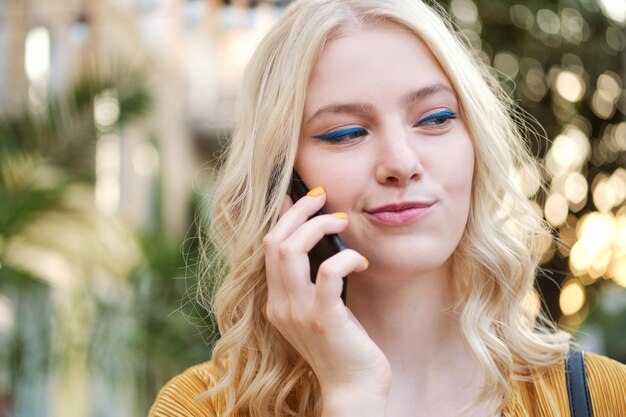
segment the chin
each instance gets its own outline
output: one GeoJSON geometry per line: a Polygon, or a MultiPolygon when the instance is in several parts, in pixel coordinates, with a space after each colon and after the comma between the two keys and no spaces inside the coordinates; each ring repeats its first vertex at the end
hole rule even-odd
{"type": "Polygon", "coordinates": [[[423,259],[419,259],[415,256],[409,258],[397,257],[389,257],[383,260],[382,258],[378,260],[377,267],[373,267],[376,260],[371,260],[370,267],[368,271],[374,274],[378,273],[403,278],[413,278],[417,275],[421,275],[436,271],[442,268],[449,268],[451,265],[451,258],[439,259],[430,255],[424,255],[423,259]]]}

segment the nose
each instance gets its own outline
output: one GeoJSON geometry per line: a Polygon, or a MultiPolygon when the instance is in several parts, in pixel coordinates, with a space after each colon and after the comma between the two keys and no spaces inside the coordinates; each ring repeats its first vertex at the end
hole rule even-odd
{"type": "Polygon", "coordinates": [[[402,186],[406,186],[411,180],[415,180],[421,177],[424,169],[421,162],[419,153],[415,143],[410,142],[414,139],[404,128],[390,130],[382,139],[378,141],[380,145],[377,150],[377,155],[376,177],[379,183],[384,184],[402,186]]]}

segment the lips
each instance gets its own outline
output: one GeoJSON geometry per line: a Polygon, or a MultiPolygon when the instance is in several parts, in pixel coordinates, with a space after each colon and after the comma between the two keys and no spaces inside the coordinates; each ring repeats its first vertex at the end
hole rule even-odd
{"type": "Polygon", "coordinates": [[[373,222],[387,226],[404,226],[415,222],[429,213],[435,202],[433,201],[414,201],[410,202],[404,202],[385,205],[377,207],[373,209],[367,210],[368,216],[373,222]]]}

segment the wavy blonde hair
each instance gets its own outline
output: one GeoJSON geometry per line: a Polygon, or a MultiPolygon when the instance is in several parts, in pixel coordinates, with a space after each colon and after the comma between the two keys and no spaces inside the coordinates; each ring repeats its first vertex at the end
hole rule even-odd
{"type": "Polygon", "coordinates": [[[276,222],[287,190],[298,146],[306,92],[311,71],[325,43],[350,31],[382,22],[394,23],[415,34],[427,44],[445,71],[459,98],[462,116],[472,136],[476,158],[471,204],[467,226],[453,257],[455,281],[461,297],[455,307],[459,315],[463,335],[485,376],[485,385],[479,396],[464,408],[462,414],[483,402],[493,404],[494,410],[509,399],[511,379],[528,379],[530,375],[562,359],[568,348],[569,335],[556,329],[549,321],[527,306],[541,255],[540,241],[550,235],[545,223],[515,182],[515,173],[524,167],[538,166],[523,137],[528,131],[511,99],[504,93],[496,79],[465,43],[442,10],[415,0],[300,0],[292,3],[280,20],[259,45],[247,68],[238,105],[237,121],[218,180],[212,204],[213,216],[208,236],[218,252],[209,262],[209,276],[218,277],[218,289],[207,302],[215,313],[221,336],[213,351],[213,363],[217,369],[218,381],[202,398],[219,393],[224,403],[223,416],[245,415],[253,417],[320,416],[321,398],[319,384],[309,366],[269,322],[265,315],[267,292],[262,239],[276,222]]]}

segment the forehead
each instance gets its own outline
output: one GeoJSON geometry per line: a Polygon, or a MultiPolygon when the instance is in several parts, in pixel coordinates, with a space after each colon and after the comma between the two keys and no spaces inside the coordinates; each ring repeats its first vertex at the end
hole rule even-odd
{"type": "Polygon", "coordinates": [[[358,94],[360,100],[379,99],[394,93],[403,94],[411,90],[416,90],[427,85],[438,84],[451,85],[440,65],[428,47],[417,35],[398,25],[389,23],[347,29],[326,44],[313,68],[307,89],[305,115],[315,111],[313,107],[322,105],[329,99],[353,101],[358,94]]]}

